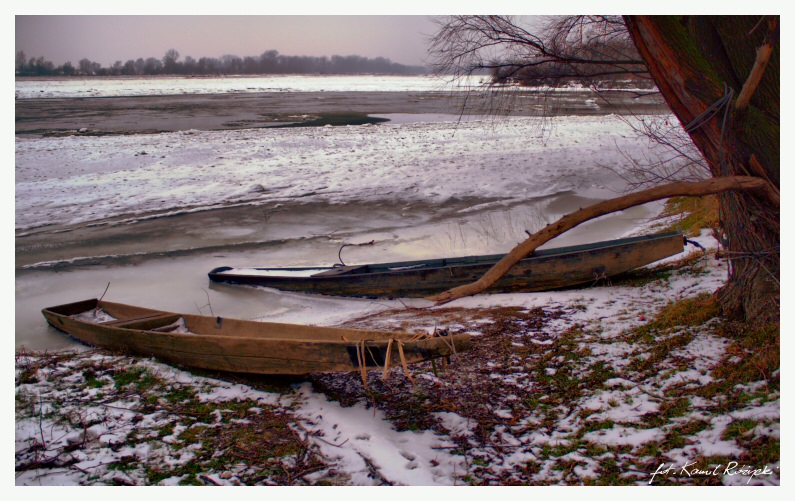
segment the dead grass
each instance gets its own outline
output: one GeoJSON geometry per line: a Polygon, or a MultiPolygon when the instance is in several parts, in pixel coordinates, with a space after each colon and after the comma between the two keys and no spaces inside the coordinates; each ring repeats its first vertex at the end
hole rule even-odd
{"type": "Polygon", "coordinates": [[[664,218],[676,216],[679,218],[676,222],[671,224],[666,230],[670,231],[675,230],[680,230],[687,236],[693,237],[699,235],[703,229],[708,229],[717,228],[719,224],[718,199],[715,194],[703,197],[674,197],[666,201],[665,207],[659,217],[664,218]]]}
{"type": "MultiPolygon", "coordinates": [[[[726,416],[733,411],[748,411],[780,399],[780,324],[755,328],[721,319],[715,297],[707,292],[665,304],[667,292],[682,276],[693,282],[706,272],[703,256],[696,254],[674,263],[635,275],[618,290],[634,290],[629,299],[657,291],[661,301],[645,301],[643,309],[616,311],[620,316],[649,316],[641,325],[616,334],[600,325],[610,319],[588,315],[593,306],[583,297],[530,309],[520,307],[412,309],[376,313],[344,324],[349,327],[423,331],[435,328],[475,334],[474,345],[439,373],[429,362],[412,366],[415,387],[397,367],[384,380],[376,370],[368,374],[369,388],[364,388],[359,373],[311,376],[314,388],[346,406],[362,401],[381,410],[398,430],[431,430],[449,437],[455,447],[446,451],[463,457],[467,468],[457,479],[472,485],[540,485],[555,484],[622,485],[645,483],[660,464],[685,456],[703,469],[733,460],[760,467],[780,464],[779,419],[768,417],[735,419],[726,427],[726,416]],[[719,437],[743,451],[736,458],[697,453],[706,434],[717,430],[719,437]],[[655,433],[652,438],[633,445],[599,441],[600,436],[620,430],[655,433]],[[451,434],[437,413],[453,413],[470,423],[469,432],[451,434]],[[694,344],[704,342],[720,351],[707,362],[689,350],[694,344]],[[522,460],[508,460],[518,453],[522,460]]],[[[288,412],[247,401],[205,402],[198,398],[199,387],[169,384],[136,364],[95,362],[87,367],[67,357],[46,355],[17,359],[17,417],[34,416],[41,405],[29,390],[44,381],[53,385],[68,377],[78,378],[82,387],[68,396],[85,399],[87,389],[139,401],[136,411],[149,415],[160,412],[173,418],[157,429],[131,431],[128,443],[169,441],[172,454],[190,454],[192,459],[167,466],[163,461],[148,463],[123,452],[107,470],[120,475],[93,478],[92,483],[123,482],[125,478],[142,479],[139,483],[156,483],[175,476],[187,484],[208,484],[208,474],[231,470],[240,483],[301,484],[306,473],[327,467],[308,445],[288,412]]],[[[221,374],[209,375],[283,394],[292,392],[291,381],[221,374]]],[[[678,476],[655,478],[659,485],[713,485],[722,482],[718,476],[678,476]]],[[[17,465],[42,465],[33,442],[28,456],[18,457],[17,465]]],[[[328,474],[315,483],[344,483],[344,474],[328,474]]],[[[50,414],[56,416],[68,401],[54,401],[50,414]]]]}
{"type": "MultiPolygon", "coordinates": [[[[385,323],[407,330],[454,324],[457,331],[480,331],[471,350],[458,356],[448,371],[435,377],[429,366],[416,366],[414,387],[396,370],[386,382],[371,374],[366,402],[385,411],[399,430],[431,429],[448,434],[434,414],[438,412],[453,412],[473,422],[472,435],[451,437],[458,446],[454,452],[468,458],[468,472],[461,479],[476,485],[540,485],[554,483],[597,485],[620,485],[644,483],[656,468],[671,455],[699,443],[698,435],[713,427],[712,418],[778,397],[779,337],[778,325],[755,330],[720,319],[718,305],[713,294],[704,293],[665,305],[650,316],[649,321],[615,338],[600,339],[598,325],[568,323],[569,327],[556,332],[549,329],[550,322],[560,324],[582,308],[546,307],[527,310],[519,308],[488,308],[473,311],[453,308],[378,313],[348,324],[353,327],[383,328],[385,323]],[[608,407],[635,406],[639,395],[632,388],[643,388],[658,405],[658,411],[642,413],[636,421],[618,422],[600,416],[605,411],[582,408],[579,403],[615,388],[615,380],[631,381],[633,387],[624,386],[624,396],[610,401],[608,407]],[[691,372],[695,358],[686,351],[697,337],[719,337],[729,341],[721,360],[701,371],[714,382],[702,385],[683,378],[681,384],[663,385],[691,372]],[[611,430],[616,426],[664,431],[664,437],[635,447],[602,445],[591,441],[588,434],[611,430]],[[564,439],[552,440],[546,445],[511,445],[524,435],[563,433],[564,439]],[[614,358],[595,355],[595,348],[627,344],[626,364],[617,364],[614,358]],[[504,457],[521,450],[532,457],[507,469],[501,466],[504,457]],[[707,399],[708,407],[694,407],[693,398],[707,399]],[[749,390],[748,384],[756,384],[759,390],[749,390]],[[583,468],[597,476],[583,475],[583,468]]],[[[745,452],[735,460],[771,466],[779,461],[779,439],[748,430],[759,423],[745,422],[729,428],[727,439],[735,441],[745,452]]],[[[346,405],[360,400],[362,388],[357,375],[312,378],[319,390],[346,405]]],[[[642,285],[667,282],[671,274],[699,276],[704,265],[703,257],[695,255],[643,277],[642,285]]],[[[655,480],[655,484],[720,485],[720,477],[675,476],[655,480]]],[[[704,467],[725,457],[695,458],[704,467]]]]}
{"type": "MultiPolygon", "coordinates": [[[[308,442],[289,410],[249,399],[209,400],[202,398],[203,385],[175,383],[134,358],[98,356],[93,353],[55,355],[30,353],[18,354],[16,386],[16,418],[34,423],[41,422],[44,428],[83,431],[84,441],[66,444],[49,439],[47,434],[31,437],[27,447],[18,447],[15,455],[17,473],[39,471],[44,475],[54,469],[77,468],[83,457],[109,447],[116,459],[93,468],[83,483],[94,485],[150,485],[174,478],[184,485],[213,485],[218,475],[227,475],[241,485],[307,485],[304,475],[329,468],[327,463],[308,442]],[[108,434],[125,437],[105,443],[86,431],[95,425],[108,427],[108,434]],[[134,451],[141,443],[150,444],[152,452],[143,456],[134,451]],[[114,413],[120,410],[133,415],[122,422],[114,413]],[[84,410],[106,408],[110,413],[84,410]]],[[[332,482],[335,475],[327,475],[326,481],[332,482]]]]}

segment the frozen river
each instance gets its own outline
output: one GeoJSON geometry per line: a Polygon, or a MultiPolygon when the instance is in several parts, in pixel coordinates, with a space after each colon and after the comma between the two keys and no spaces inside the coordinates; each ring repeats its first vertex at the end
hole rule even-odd
{"type": "MultiPolygon", "coordinates": [[[[528,109],[505,117],[456,113],[456,100],[444,100],[437,89],[394,89],[381,81],[382,93],[359,90],[257,92],[242,106],[239,93],[209,87],[216,93],[197,96],[177,114],[159,108],[161,102],[177,102],[160,92],[135,97],[109,97],[87,103],[63,93],[50,99],[20,99],[17,103],[17,132],[15,144],[15,265],[16,346],[38,349],[72,346],[72,342],[46,326],[40,312],[43,307],[100,296],[110,282],[105,299],[180,312],[328,325],[382,308],[404,307],[401,302],[333,298],[209,284],[205,273],[219,265],[253,266],[326,265],[336,263],[341,244],[375,241],[375,246],[346,248],[343,257],[347,264],[503,252],[555,218],[624,190],[626,183],[616,171],[627,159],[666,154],[635,133],[639,118],[607,114],[592,95],[571,93],[559,98],[567,107],[584,111],[542,120],[528,109]],[[229,119],[235,108],[259,121],[276,116],[300,123],[341,113],[385,120],[334,126],[274,128],[229,119]],[[57,112],[82,106],[92,113],[57,112]],[[20,126],[20,116],[29,117],[35,127],[20,126]],[[179,126],[181,117],[193,115],[189,127],[179,126]]],[[[660,209],[657,204],[598,219],[549,243],[552,247],[625,236],[660,209]]],[[[27,82],[17,86],[18,97],[32,92],[27,82]]]]}

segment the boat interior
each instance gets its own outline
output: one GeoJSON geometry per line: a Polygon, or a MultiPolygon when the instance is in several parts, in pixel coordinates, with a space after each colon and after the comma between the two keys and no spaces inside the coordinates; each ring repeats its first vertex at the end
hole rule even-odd
{"type": "Polygon", "coordinates": [[[84,301],[48,308],[47,311],[86,322],[108,327],[166,333],[170,332],[210,336],[218,336],[269,339],[279,339],[308,342],[337,342],[344,343],[360,341],[381,341],[386,342],[390,340],[415,341],[429,337],[423,333],[409,333],[313,326],[241,320],[188,314],[171,313],[123,304],[92,299],[84,301]],[[97,320],[110,316],[112,320],[97,320]],[[101,310],[102,317],[96,313],[101,310]]]}

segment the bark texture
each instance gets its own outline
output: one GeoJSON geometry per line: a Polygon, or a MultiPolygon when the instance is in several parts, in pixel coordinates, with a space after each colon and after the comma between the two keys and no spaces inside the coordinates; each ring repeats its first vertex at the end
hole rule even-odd
{"type": "MultiPolygon", "coordinates": [[[[780,126],[778,16],[695,16],[626,16],[626,22],[630,33],[660,91],[707,161],[714,177],[749,175],[768,180],[777,193],[780,187],[780,126]],[[746,91],[739,110],[735,105],[737,94],[744,88],[753,87],[746,104],[746,91]],[[764,68],[759,69],[758,52],[766,58],[764,68]],[[746,85],[755,66],[752,84],[746,85]]],[[[747,192],[733,191],[720,194],[721,239],[730,261],[730,275],[727,284],[719,292],[719,300],[725,315],[760,324],[779,320],[780,239],[779,208],[770,198],[755,197],[747,192]]]]}

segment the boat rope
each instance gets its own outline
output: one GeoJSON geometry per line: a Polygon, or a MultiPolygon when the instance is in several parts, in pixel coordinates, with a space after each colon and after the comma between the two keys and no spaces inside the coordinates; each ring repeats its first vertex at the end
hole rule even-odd
{"type": "Polygon", "coordinates": [[[734,95],[734,90],[724,82],[724,95],[716,101],[684,127],[685,132],[690,133],[696,130],[704,125],[723,110],[724,112],[723,121],[721,125],[721,143],[723,138],[723,133],[728,117],[729,106],[734,95]]]}
{"type": "Polygon", "coordinates": [[[101,303],[102,300],[106,294],[109,288],[111,283],[109,281],[105,289],[105,290],[98,300],[98,304],[101,303]]]}
{"type": "Polygon", "coordinates": [[[706,250],[702,245],[695,241],[687,239],[688,238],[684,237],[684,243],[687,244],[692,245],[697,248],[702,250],[702,251],[706,252],[706,250]]]}
{"type": "Polygon", "coordinates": [[[394,341],[394,338],[390,338],[387,345],[385,360],[385,364],[383,373],[383,377],[384,381],[388,376],[388,373],[391,356],[392,345],[394,341]]]}
{"type": "Polygon", "coordinates": [[[366,370],[365,361],[365,355],[364,351],[366,342],[363,338],[360,343],[356,343],[357,356],[361,373],[362,380],[365,388],[368,388],[367,374],[366,370]]]}
{"type": "Polygon", "coordinates": [[[341,246],[338,252],[338,258],[341,263],[334,264],[333,267],[348,266],[344,262],[341,257],[341,253],[344,248],[350,246],[354,246],[358,247],[363,246],[371,246],[375,244],[374,240],[369,241],[371,242],[359,243],[360,244],[345,243],[341,246]]]}
{"type": "Polygon", "coordinates": [[[410,373],[408,367],[403,348],[403,344],[401,340],[397,340],[397,344],[402,366],[403,366],[404,372],[406,376],[412,384],[412,385],[416,387],[416,383],[410,373]]]}

